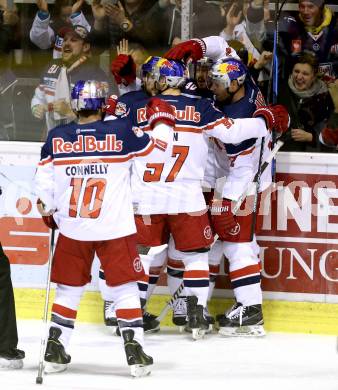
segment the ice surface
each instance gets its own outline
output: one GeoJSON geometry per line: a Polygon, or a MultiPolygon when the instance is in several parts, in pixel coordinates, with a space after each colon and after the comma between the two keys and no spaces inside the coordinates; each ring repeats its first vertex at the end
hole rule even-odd
{"type": "Polygon", "coordinates": [[[49,389],[58,390],[162,390],[166,389],[175,390],[229,390],[273,390],[277,389],[290,390],[338,390],[338,361],[337,338],[332,336],[269,333],[266,337],[261,339],[223,338],[217,334],[207,335],[204,340],[192,341],[190,334],[179,334],[175,329],[166,329],[157,334],[147,335],[145,352],[153,356],[155,362],[150,377],[131,379],[120,339],[109,334],[103,325],[77,324],[68,351],[72,357],[72,362],[67,371],[57,374],[45,375],[43,385],[35,384],[42,326],[40,321],[26,321],[19,321],[19,347],[27,352],[23,370],[0,370],[0,390],[13,390],[49,389]]]}

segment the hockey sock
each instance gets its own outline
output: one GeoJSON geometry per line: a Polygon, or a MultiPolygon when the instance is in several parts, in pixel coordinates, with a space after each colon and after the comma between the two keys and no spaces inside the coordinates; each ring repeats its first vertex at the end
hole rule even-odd
{"type": "Polygon", "coordinates": [[[150,267],[149,274],[149,282],[147,291],[146,295],[146,299],[148,300],[152,294],[154,290],[159,279],[162,266],[158,266],[160,267],[150,267]]]}
{"type": "Polygon", "coordinates": [[[184,282],[184,286],[188,296],[196,296],[198,300],[198,304],[206,307],[207,300],[209,287],[209,275],[208,256],[207,252],[203,253],[193,252],[181,252],[183,261],[185,265],[185,270],[183,276],[184,282]]]}
{"type": "Polygon", "coordinates": [[[210,251],[208,252],[209,274],[209,288],[207,301],[208,300],[209,302],[212,296],[215,285],[216,279],[219,273],[220,268],[220,264],[223,258],[223,242],[218,240],[212,245],[212,246],[210,251]]]}
{"type": "Polygon", "coordinates": [[[261,279],[260,266],[257,262],[257,258],[252,249],[251,243],[225,243],[225,255],[229,261],[229,276],[236,300],[246,306],[256,305],[262,303],[261,279]]]}
{"type": "Polygon", "coordinates": [[[85,287],[84,286],[78,287],[68,286],[60,284],[57,284],[55,300],[54,301],[51,312],[51,322],[50,326],[60,328],[62,332],[59,339],[65,348],[68,346],[71,335],[74,328],[74,324],[76,319],[78,306],[79,306],[80,300],[85,287]]]}
{"type": "MultiPolygon", "coordinates": [[[[170,293],[172,295],[174,294],[183,281],[183,276],[185,267],[183,262],[178,260],[174,260],[170,258],[169,257],[167,264],[167,282],[170,293]]],[[[186,294],[184,290],[183,290],[181,294],[179,295],[184,296],[186,295],[186,294]]]]}
{"type": "Polygon", "coordinates": [[[139,291],[140,299],[146,301],[147,297],[147,293],[149,280],[149,272],[150,264],[152,260],[152,257],[148,255],[140,255],[140,257],[144,270],[145,275],[140,279],[137,282],[138,287],[139,291]]]}
{"type": "MultiPolygon", "coordinates": [[[[138,342],[143,346],[144,342],[143,337],[143,325],[142,312],[140,304],[140,300],[138,288],[136,282],[130,282],[125,284],[113,287],[108,287],[110,290],[110,299],[115,302],[116,315],[121,333],[121,335],[124,330],[131,329],[134,331],[134,339],[138,342]]],[[[120,340],[123,340],[122,336],[120,340]]]]}

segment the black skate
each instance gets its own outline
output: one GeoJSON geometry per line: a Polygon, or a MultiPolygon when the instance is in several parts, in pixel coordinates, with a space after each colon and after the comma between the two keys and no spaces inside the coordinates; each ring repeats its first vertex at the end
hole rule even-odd
{"type": "Polygon", "coordinates": [[[146,311],[143,314],[143,324],[144,332],[147,333],[154,333],[159,331],[160,329],[160,323],[157,319],[157,316],[154,315],[146,311]]]}
{"type": "Polygon", "coordinates": [[[104,301],[104,309],[103,307],[104,313],[104,320],[105,324],[111,333],[114,335],[116,334],[118,326],[116,315],[114,308],[114,303],[110,301],[104,301]]]}
{"type": "Polygon", "coordinates": [[[131,375],[135,377],[139,377],[149,375],[151,371],[149,366],[153,364],[153,358],[145,354],[142,347],[134,338],[134,331],[131,329],[127,329],[122,332],[123,337],[124,341],[124,346],[128,365],[130,365],[131,375]]]}
{"type": "Polygon", "coordinates": [[[159,331],[160,329],[160,322],[155,318],[158,318],[154,315],[146,311],[146,303],[147,303],[146,299],[142,298],[140,298],[141,307],[143,315],[143,324],[144,332],[147,333],[154,333],[159,331]]]}
{"type": "Polygon", "coordinates": [[[191,330],[193,339],[197,340],[203,337],[206,332],[209,328],[209,324],[203,313],[203,306],[197,304],[198,300],[197,296],[188,296],[187,299],[188,326],[191,330]]]}
{"type": "Polygon", "coordinates": [[[45,353],[44,357],[45,363],[45,367],[44,369],[45,373],[61,372],[67,369],[67,365],[71,360],[71,356],[67,354],[63,345],[59,340],[59,338],[62,332],[60,328],[55,327],[51,327],[49,331],[49,336],[45,353]]]}
{"type": "Polygon", "coordinates": [[[233,336],[256,337],[261,337],[265,335],[265,331],[263,326],[264,322],[263,318],[262,307],[260,304],[248,306],[244,306],[240,303],[236,303],[232,308],[223,315],[217,316],[217,318],[219,325],[219,334],[226,336],[233,336]]]}
{"type": "Polygon", "coordinates": [[[184,330],[183,329],[187,324],[187,298],[185,297],[178,297],[174,302],[172,306],[173,310],[172,321],[176,326],[178,326],[180,331],[184,330]]]}
{"type": "Polygon", "coordinates": [[[0,368],[17,369],[21,369],[23,366],[23,360],[25,357],[25,352],[16,348],[12,348],[6,351],[0,352],[0,368]]]}

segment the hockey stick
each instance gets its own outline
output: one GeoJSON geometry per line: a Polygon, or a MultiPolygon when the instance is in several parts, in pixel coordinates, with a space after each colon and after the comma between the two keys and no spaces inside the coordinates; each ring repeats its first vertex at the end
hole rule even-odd
{"type": "Polygon", "coordinates": [[[161,322],[168,312],[170,308],[180,295],[184,288],[184,282],[182,282],[171,298],[166,304],[160,313],[156,318],[157,321],[161,322]]]}
{"type": "Polygon", "coordinates": [[[278,152],[284,144],[289,138],[291,136],[287,133],[284,133],[277,141],[275,147],[273,148],[268,156],[265,161],[261,164],[261,168],[256,174],[250,183],[249,183],[244,191],[237,201],[235,205],[232,210],[233,214],[236,214],[247,196],[248,193],[252,184],[257,182],[258,180],[259,175],[262,175],[264,171],[265,171],[277,154],[278,152]]]}
{"type": "MultiPolygon", "coordinates": [[[[232,211],[236,214],[244,201],[250,188],[250,185],[258,181],[258,177],[265,171],[280,149],[284,144],[287,140],[289,136],[287,133],[284,133],[278,140],[274,148],[270,153],[266,159],[261,165],[261,169],[257,172],[253,179],[250,183],[237,201],[232,211]]],[[[182,281],[178,288],[172,296],[171,298],[166,304],[160,313],[156,318],[157,321],[161,322],[168,312],[170,308],[176,300],[180,295],[184,288],[184,282],[182,281]]],[[[216,233],[215,237],[214,242],[218,240],[218,236],[216,233]]]]}
{"type": "Polygon", "coordinates": [[[36,384],[43,384],[43,371],[44,367],[43,362],[45,348],[47,335],[48,325],[47,319],[48,315],[49,300],[51,280],[51,273],[53,254],[54,250],[55,234],[55,229],[52,229],[51,236],[50,250],[48,264],[47,283],[46,288],[46,292],[44,310],[43,317],[44,331],[41,340],[39,359],[38,368],[38,373],[36,379],[36,384]]]}

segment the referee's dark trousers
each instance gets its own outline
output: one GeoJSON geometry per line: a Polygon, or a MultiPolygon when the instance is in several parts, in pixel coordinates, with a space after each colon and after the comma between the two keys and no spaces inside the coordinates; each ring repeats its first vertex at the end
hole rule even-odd
{"type": "Polygon", "coordinates": [[[16,319],[14,295],[11,279],[10,264],[8,259],[4,252],[0,242],[0,352],[4,352],[16,348],[18,343],[18,337],[16,319]]]}

